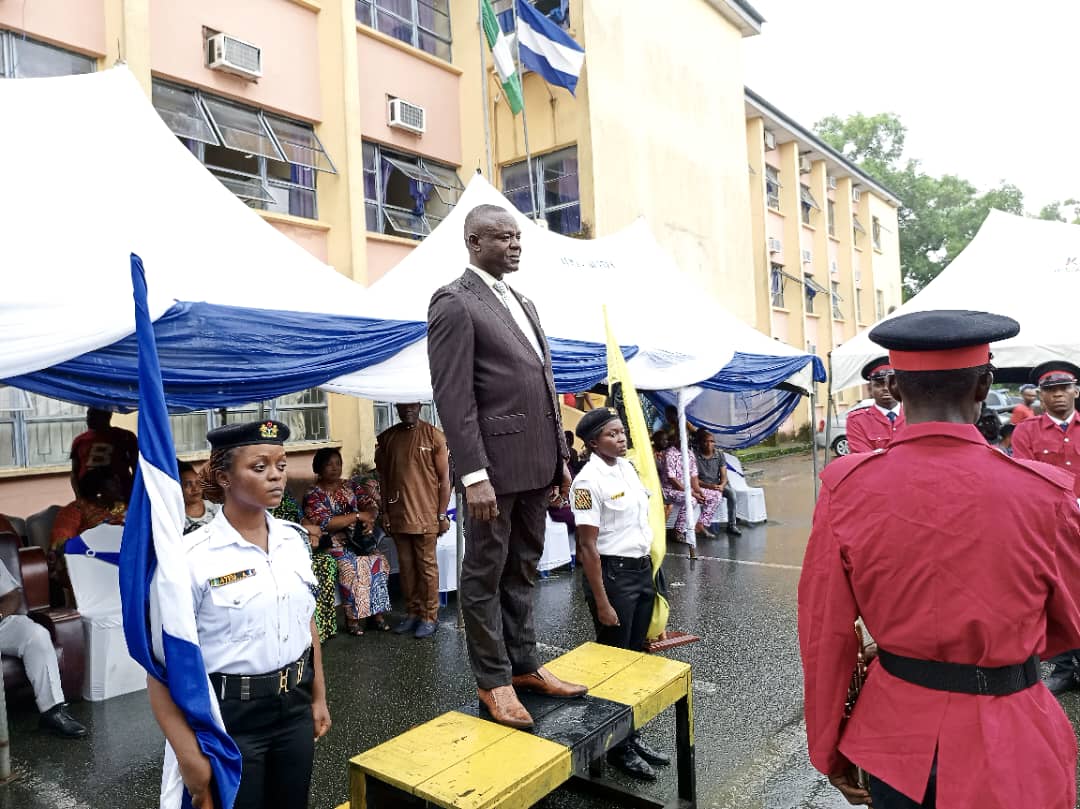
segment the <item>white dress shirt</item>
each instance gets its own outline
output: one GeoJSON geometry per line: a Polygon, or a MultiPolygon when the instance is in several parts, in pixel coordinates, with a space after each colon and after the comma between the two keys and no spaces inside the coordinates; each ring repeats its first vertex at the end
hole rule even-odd
{"type": "Polygon", "coordinates": [[[573,482],[570,499],[576,523],[580,525],[590,525],[598,528],[597,549],[600,554],[636,558],[648,555],[652,544],[652,532],[649,521],[649,492],[640,479],[633,465],[624,458],[617,458],[615,465],[609,465],[594,453],[573,482]]]}
{"type": "Polygon", "coordinates": [[[313,589],[317,586],[306,541],[289,524],[268,515],[268,553],[246,540],[233,528],[222,509],[211,522],[185,537],[199,642],[208,673],[256,675],[274,672],[299,659],[312,643],[310,624],[315,608],[313,589]]]}
{"type": "MultiPolygon", "coordinates": [[[[506,293],[504,297],[493,287],[499,279],[470,263],[469,268],[491,289],[496,298],[504,302],[516,324],[528,340],[542,362],[544,356],[538,337],[532,324],[518,299],[504,279],[502,283],[506,286],[506,293]]],[[[461,482],[466,487],[490,478],[485,468],[461,475],[461,482]]]]}
{"type": "Polygon", "coordinates": [[[874,407],[876,407],[887,419],[889,413],[895,413],[897,418],[899,417],[901,405],[897,404],[896,406],[891,409],[887,409],[875,403],[874,407]]]}

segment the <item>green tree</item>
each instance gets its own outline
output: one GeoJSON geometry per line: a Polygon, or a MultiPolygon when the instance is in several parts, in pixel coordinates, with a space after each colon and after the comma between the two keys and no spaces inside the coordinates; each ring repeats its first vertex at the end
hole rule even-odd
{"type": "Polygon", "coordinates": [[[1080,201],[1071,198],[1063,201],[1049,203],[1042,208],[1037,215],[1039,219],[1052,221],[1069,222],[1073,224],[1080,224],[1080,201]]]}
{"type": "Polygon", "coordinates": [[[884,113],[869,116],[859,113],[847,117],[829,116],[815,124],[815,131],[823,140],[896,195],[903,202],[898,212],[899,238],[905,297],[913,296],[935,277],[970,242],[992,208],[1018,214],[1023,214],[1023,194],[1019,188],[1004,181],[991,190],[981,193],[969,182],[954,175],[934,177],[922,171],[919,161],[912,159],[902,160],[906,129],[896,114],[884,113]]]}

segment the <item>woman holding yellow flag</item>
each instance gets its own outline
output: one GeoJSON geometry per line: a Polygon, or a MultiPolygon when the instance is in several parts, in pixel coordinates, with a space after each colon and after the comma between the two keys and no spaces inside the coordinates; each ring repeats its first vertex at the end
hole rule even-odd
{"type": "MultiPolygon", "coordinates": [[[[616,410],[604,407],[589,411],[578,424],[576,433],[590,451],[590,458],[572,484],[571,502],[577,526],[577,558],[585,573],[585,597],[593,617],[598,643],[636,651],[645,650],[656,597],[651,549],[654,540],[649,513],[650,490],[643,484],[636,469],[625,457],[627,453],[627,433],[616,410]]],[[[634,778],[649,781],[657,779],[651,764],[669,764],[670,757],[650,749],[635,733],[608,753],[609,763],[634,778]]]]}

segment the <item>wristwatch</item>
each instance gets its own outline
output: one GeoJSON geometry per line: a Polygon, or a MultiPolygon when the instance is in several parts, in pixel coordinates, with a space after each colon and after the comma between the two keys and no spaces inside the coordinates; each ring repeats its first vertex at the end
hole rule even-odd
{"type": "Polygon", "coordinates": [[[437,519],[440,521],[444,520],[448,520],[448,515],[444,513],[441,513],[437,515],[437,519]]]}

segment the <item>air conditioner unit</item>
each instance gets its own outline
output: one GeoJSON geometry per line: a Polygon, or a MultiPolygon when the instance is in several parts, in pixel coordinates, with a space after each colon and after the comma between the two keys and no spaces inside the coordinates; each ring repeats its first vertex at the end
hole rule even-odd
{"type": "Polygon", "coordinates": [[[399,98],[390,98],[388,104],[388,126],[408,131],[417,134],[423,134],[426,130],[426,109],[399,98]]]}
{"type": "Polygon", "coordinates": [[[261,59],[261,49],[254,45],[223,33],[218,33],[206,38],[207,52],[207,66],[212,69],[254,80],[262,76],[261,59]]]}
{"type": "Polygon", "coordinates": [[[812,168],[812,162],[809,157],[800,157],[800,174],[807,174],[811,172],[812,168]]]}
{"type": "Polygon", "coordinates": [[[812,263],[812,250],[802,250],[801,254],[803,263],[812,263]]]}
{"type": "Polygon", "coordinates": [[[774,133],[769,130],[764,130],[764,143],[766,152],[776,149],[776,142],[774,133]]]}
{"type": "Polygon", "coordinates": [[[852,201],[856,203],[860,202],[861,196],[862,191],[858,187],[852,189],[852,201]]]}
{"type": "Polygon", "coordinates": [[[836,190],[837,186],[837,179],[831,175],[827,175],[827,185],[829,190],[836,190]]]}
{"type": "Polygon", "coordinates": [[[771,253],[778,253],[782,251],[782,245],[781,240],[774,237],[769,237],[767,241],[768,251],[771,253]]]}

